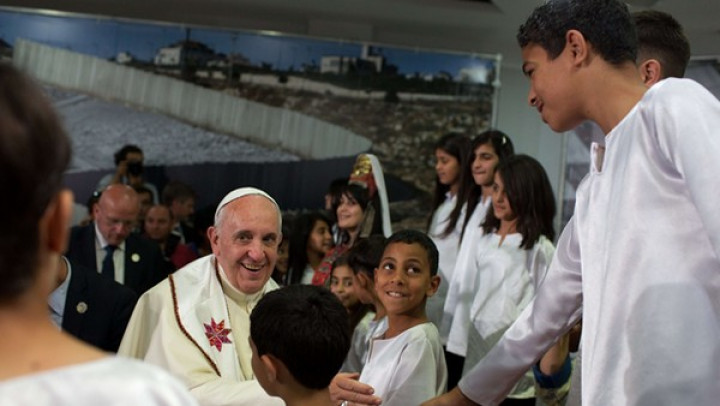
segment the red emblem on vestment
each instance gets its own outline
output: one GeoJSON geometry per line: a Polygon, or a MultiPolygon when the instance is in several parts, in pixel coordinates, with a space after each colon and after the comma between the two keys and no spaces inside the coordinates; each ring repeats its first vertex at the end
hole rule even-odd
{"type": "Polygon", "coordinates": [[[203,323],[205,328],[205,336],[209,339],[210,345],[215,347],[219,351],[221,351],[223,343],[231,343],[230,338],[229,340],[228,335],[232,330],[224,328],[224,320],[222,320],[218,323],[215,322],[214,318],[211,318],[211,323],[209,324],[203,323]]]}

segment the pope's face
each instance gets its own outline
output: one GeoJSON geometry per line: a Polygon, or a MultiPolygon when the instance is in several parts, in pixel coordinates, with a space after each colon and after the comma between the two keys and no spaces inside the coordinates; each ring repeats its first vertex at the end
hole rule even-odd
{"type": "Polygon", "coordinates": [[[248,294],[253,294],[261,290],[272,274],[278,255],[278,246],[281,239],[277,209],[271,201],[261,195],[247,195],[231,202],[222,209],[218,227],[211,227],[208,231],[213,253],[232,285],[241,292],[248,294]]]}

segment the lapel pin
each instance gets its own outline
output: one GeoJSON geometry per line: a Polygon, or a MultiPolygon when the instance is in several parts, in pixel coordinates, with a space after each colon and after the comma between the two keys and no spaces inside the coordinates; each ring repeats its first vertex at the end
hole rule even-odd
{"type": "Polygon", "coordinates": [[[135,253],[133,253],[131,257],[132,262],[134,262],[136,263],[140,261],[140,257],[139,254],[135,253]]]}
{"type": "Polygon", "coordinates": [[[76,311],[80,314],[84,314],[87,310],[88,309],[88,305],[84,302],[82,301],[78,303],[76,307],[76,311]]]}

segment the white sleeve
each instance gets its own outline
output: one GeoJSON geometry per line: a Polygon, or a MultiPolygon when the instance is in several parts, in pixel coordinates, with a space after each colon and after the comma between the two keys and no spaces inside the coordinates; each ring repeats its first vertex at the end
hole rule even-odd
{"type": "Polygon", "coordinates": [[[461,392],[475,402],[486,406],[499,404],[514,385],[543,353],[552,346],[556,338],[566,332],[581,317],[582,295],[582,281],[580,255],[575,228],[575,220],[573,216],[560,237],[557,250],[544,281],[540,286],[533,301],[527,306],[501,339],[485,357],[458,383],[461,392]]]}

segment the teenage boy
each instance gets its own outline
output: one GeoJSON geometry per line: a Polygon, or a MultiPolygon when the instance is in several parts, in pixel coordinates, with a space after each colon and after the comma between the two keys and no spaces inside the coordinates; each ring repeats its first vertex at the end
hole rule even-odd
{"type": "Polygon", "coordinates": [[[340,368],[350,346],[350,328],[346,310],[333,293],[322,287],[307,285],[293,285],[270,292],[259,301],[250,318],[250,345],[252,349],[252,369],[257,380],[269,395],[281,397],[287,406],[333,406],[328,386],[340,368]]]}
{"type": "Polygon", "coordinates": [[[373,387],[377,396],[381,398],[383,406],[402,405],[415,405],[445,392],[447,381],[447,369],[438,330],[434,324],[428,321],[425,307],[427,298],[436,293],[441,279],[437,276],[438,260],[438,251],[431,239],[424,233],[413,230],[402,230],[388,238],[379,266],[375,271],[375,291],[387,314],[388,326],[384,333],[373,337],[367,362],[362,371],[359,381],[373,387]]]}
{"type": "Polygon", "coordinates": [[[592,170],[578,189],[575,214],[561,236],[553,262],[534,300],[496,346],[462,381],[456,390],[426,405],[459,404],[497,404],[514,382],[551,344],[583,316],[582,402],[586,405],[651,404],[714,404],[720,393],[720,278],[720,217],[715,214],[720,204],[716,176],[720,168],[720,102],[705,89],[691,80],[668,78],[647,90],[637,72],[635,27],[625,4],[616,0],[551,1],[536,9],[517,35],[524,59],[523,70],[531,82],[529,101],[554,131],[568,131],[585,119],[595,121],[606,135],[605,147],[592,147],[592,170]]]}

